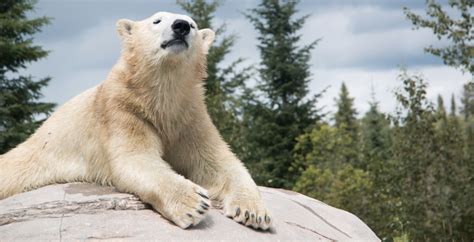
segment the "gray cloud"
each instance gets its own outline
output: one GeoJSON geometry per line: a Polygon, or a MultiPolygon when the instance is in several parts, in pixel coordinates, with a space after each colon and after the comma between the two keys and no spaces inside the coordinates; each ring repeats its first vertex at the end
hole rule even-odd
{"type": "MultiPolygon", "coordinates": [[[[458,71],[442,66],[440,60],[423,52],[423,47],[437,41],[429,31],[413,31],[410,24],[405,18],[401,9],[404,5],[421,13],[424,6],[424,1],[362,0],[355,1],[343,0],[305,0],[299,5],[300,15],[312,14],[301,32],[303,44],[319,38],[324,38],[315,49],[311,60],[313,77],[310,87],[314,94],[327,86],[332,85],[321,102],[328,107],[329,111],[334,109],[333,100],[342,81],[346,82],[352,95],[356,97],[356,105],[361,113],[366,110],[371,85],[374,85],[382,107],[386,111],[391,111],[395,105],[392,90],[397,84],[398,64],[427,73],[427,78],[432,79],[430,89],[434,94],[441,93],[447,97],[458,88],[467,77],[461,75],[458,71]],[[447,89],[444,80],[453,81],[447,89]]],[[[45,100],[63,103],[86,89],[98,84],[106,78],[108,72],[117,60],[120,50],[120,42],[115,32],[115,22],[122,17],[137,20],[145,18],[157,11],[184,12],[171,0],[162,1],[140,0],[131,1],[119,0],[105,0],[101,1],[83,0],[62,1],[58,0],[40,0],[35,16],[47,15],[53,17],[52,25],[45,27],[42,32],[36,36],[36,41],[52,52],[47,58],[31,65],[29,72],[38,77],[50,76],[54,78],[45,91],[45,100]]],[[[234,1],[226,0],[216,14],[216,22],[227,24],[228,33],[236,33],[240,37],[223,65],[241,57],[246,58],[246,65],[256,65],[259,61],[259,54],[257,48],[257,33],[251,24],[240,13],[259,4],[254,0],[234,1]]]]}

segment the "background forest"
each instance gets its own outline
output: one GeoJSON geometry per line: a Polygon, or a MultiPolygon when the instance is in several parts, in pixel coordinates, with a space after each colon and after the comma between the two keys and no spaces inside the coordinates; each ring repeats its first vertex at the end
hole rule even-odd
{"type": "MultiPolygon", "coordinates": [[[[398,240],[421,241],[472,241],[474,237],[474,136],[474,21],[473,0],[450,0],[447,10],[433,0],[426,1],[426,14],[413,13],[409,8],[401,9],[415,29],[430,29],[436,37],[446,40],[447,44],[441,47],[426,46],[427,55],[433,55],[442,59],[445,65],[461,70],[470,76],[449,101],[440,97],[434,101],[427,98],[427,82],[421,73],[412,73],[408,68],[400,68],[399,77],[400,88],[393,91],[398,104],[397,112],[382,113],[374,94],[368,112],[359,114],[354,105],[354,100],[345,84],[341,84],[339,95],[335,97],[336,111],[328,114],[317,102],[326,92],[309,95],[308,84],[313,77],[310,68],[311,51],[318,47],[318,40],[305,45],[301,44],[301,30],[308,16],[301,16],[297,14],[298,0],[259,0],[259,5],[242,13],[258,32],[258,49],[260,53],[259,66],[246,66],[242,58],[225,65],[224,60],[232,50],[238,35],[226,33],[226,26],[216,24],[214,16],[223,2],[216,0],[177,0],[177,4],[195,20],[200,28],[216,29],[218,39],[210,51],[208,62],[209,76],[205,82],[208,111],[225,140],[245,163],[259,185],[293,190],[354,213],[370,226],[379,237],[387,241],[398,240]],[[445,107],[445,102],[450,102],[449,111],[445,107]]],[[[28,137],[54,109],[55,105],[41,101],[42,88],[48,85],[50,78],[38,79],[22,74],[30,63],[46,57],[48,52],[33,43],[33,35],[52,20],[46,17],[32,18],[27,14],[34,9],[36,2],[28,0],[5,0],[0,3],[0,154],[4,153],[28,137]]]]}

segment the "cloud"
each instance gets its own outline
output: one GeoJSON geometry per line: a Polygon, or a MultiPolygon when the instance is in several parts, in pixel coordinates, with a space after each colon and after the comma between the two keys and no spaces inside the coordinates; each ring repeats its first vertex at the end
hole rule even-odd
{"type": "MultiPolygon", "coordinates": [[[[468,79],[458,71],[442,65],[441,61],[423,52],[423,47],[437,42],[429,31],[423,30],[412,31],[411,24],[401,11],[404,5],[421,13],[425,5],[424,1],[360,0],[361,1],[343,0],[303,0],[299,6],[299,15],[312,14],[301,31],[302,37],[301,45],[323,37],[313,52],[311,62],[312,80],[310,84],[311,93],[316,93],[330,86],[326,93],[320,101],[330,112],[335,110],[334,99],[337,95],[342,81],[346,82],[359,113],[363,114],[367,109],[372,85],[374,88],[382,110],[388,112],[393,111],[396,105],[393,89],[401,84],[396,80],[399,73],[398,65],[405,65],[408,69],[422,72],[429,82],[429,97],[434,99],[439,92],[446,100],[453,93],[458,94],[463,83],[468,79]]],[[[37,77],[52,76],[52,81],[45,91],[45,100],[61,104],[74,96],[104,80],[119,56],[120,50],[120,42],[115,32],[115,22],[121,18],[140,20],[160,10],[183,13],[173,0],[159,1],[140,0],[134,1],[117,0],[91,1],[75,1],[43,0],[38,3],[37,16],[47,15],[54,18],[53,23],[37,36],[36,42],[53,51],[47,58],[32,64],[28,71],[37,77]]],[[[259,61],[257,33],[249,21],[240,13],[259,4],[253,0],[237,1],[226,0],[216,14],[216,22],[221,23],[226,22],[229,34],[234,33],[238,35],[237,42],[223,63],[224,66],[241,57],[247,60],[244,65],[256,65],[259,61]]]]}
{"type": "Polygon", "coordinates": [[[364,7],[356,8],[343,8],[311,16],[301,32],[303,36],[303,41],[308,42],[322,36],[322,40],[315,50],[312,63],[316,66],[322,68],[362,68],[370,70],[381,69],[389,69],[400,65],[415,66],[442,64],[439,59],[424,53],[423,48],[437,40],[428,30],[413,31],[409,23],[405,23],[403,14],[399,11],[381,9],[377,7],[364,7]],[[386,20],[381,20],[382,16],[386,16],[386,20]]]}
{"type": "Polygon", "coordinates": [[[47,49],[52,51],[46,59],[34,63],[28,68],[28,72],[37,77],[51,76],[53,77],[49,85],[44,92],[44,100],[51,101],[61,104],[83,91],[93,86],[98,84],[105,79],[108,72],[117,60],[120,53],[120,42],[115,30],[115,21],[111,19],[104,19],[95,25],[77,32],[76,34],[57,39],[47,41],[41,40],[38,43],[47,49]]]}
{"type": "MultiPolygon", "coordinates": [[[[330,0],[303,0],[300,5],[302,6],[301,9],[305,9],[309,12],[323,12],[329,9],[338,9],[342,7],[346,7],[353,8],[351,7],[372,6],[376,6],[383,9],[393,9],[398,10],[403,7],[407,7],[411,9],[419,9],[425,7],[425,1],[413,1],[407,0],[403,1],[387,0],[356,0],[358,1],[350,0],[336,0],[338,1],[330,0]]],[[[446,4],[448,0],[441,0],[440,3],[446,4]]]]}
{"type": "MultiPolygon", "coordinates": [[[[325,110],[332,113],[336,110],[334,98],[338,97],[340,87],[343,81],[347,85],[350,95],[355,98],[354,103],[359,115],[363,115],[369,108],[369,103],[372,99],[371,94],[371,88],[375,93],[375,98],[379,103],[380,109],[385,112],[394,112],[397,105],[394,93],[394,91],[403,85],[397,76],[401,73],[398,68],[394,68],[386,70],[379,70],[367,71],[355,68],[338,68],[336,69],[313,69],[316,79],[310,83],[310,88],[313,93],[317,93],[329,86],[326,92],[320,102],[320,107],[325,106],[325,110]]],[[[462,86],[469,78],[469,74],[463,74],[459,71],[449,67],[441,66],[425,66],[409,70],[409,73],[421,73],[424,79],[428,84],[427,96],[431,101],[435,101],[438,94],[442,96],[445,100],[445,104],[448,104],[452,94],[456,94],[458,102],[462,86]]]]}

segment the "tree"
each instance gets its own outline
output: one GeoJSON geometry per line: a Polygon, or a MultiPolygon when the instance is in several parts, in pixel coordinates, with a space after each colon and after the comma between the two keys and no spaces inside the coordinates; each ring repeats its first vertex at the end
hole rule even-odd
{"type": "Polygon", "coordinates": [[[34,10],[35,1],[27,0],[5,0],[0,3],[0,154],[4,153],[26,139],[29,135],[33,133],[36,129],[52,111],[55,105],[51,103],[37,101],[41,98],[41,89],[46,86],[51,78],[45,78],[35,81],[33,77],[19,74],[20,70],[26,68],[27,64],[41,59],[47,56],[48,52],[33,43],[33,35],[40,31],[41,27],[49,23],[50,19],[46,17],[34,18],[28,18],[27,13],[34,10]]]}
{"type": "MultiPolygon", "coordinates": [[[[311,165],[307,170],[306,169],[296,183],[294,191],[300,192],[334,206],[354,213],[364,221],[369,221],[368,219],[372,210],[368,209],[372,206],[369,195],[373,192],[372,188],[373,184],[367,172],[360,169],[353,168],[350,164],[347,164],[342,167],[338,171],[334,172],[328,169],[321,169],[311,165]]],[[[372,228],[372,224],[368,223],[372,228]]]]}
{"type": "Polygon", "coordinates": [[[473,110],[474,104],[472,88],[470,88],[465,85],[462,99],[463,107],[462,113],[464,114],[464,146],[463,144],[465,165],[462,170],[467,174],[466,181],[461,187],[463,191],[457,191],[464,195],[464,199],[462,202],[462,212],[461,219],[458,224],[457,231],[459,231],[468,238],[474,238],[474,209],[472,205],[472,197],[474,197],[474,114],[473,110]]]}
{"type": "Polygon", "coordinates": [[[293,169],[298,170],[300,174],[311,166],[314,166],[323,169],[327,169],[333,172],[335,172],[348,163],[346,158],[358,153],[351,148],[351,144],[353,143],[352,137],[349,133],[342,129],[328,125],[328,124],[322,124],[318,125],[311,130],[301,135],[297,138],[297,142],[294,149],[294,161],[292,165],[293,169]]]}
{"type": "Polygon", "coordinates": [[[435,201],[428,199],[434,195],[428,188],[432,186],[434,174],[432,167],[436,159],[436,155],[432,151],[436,150],[435,141],[435,132],[434,127],[435,117],[432,105],[426,98],[426,84],[422,78],[414,75],[410,76],[406,72],[402,72],[399,77],[403,84],[403,89],[396,93],[397,100],[401,107],[394,122],[393,157],[398,167],[398,176],[394,174],[398,180],[396,189],[396,193],[400,198],[401,206],[401,210],[398,215],[402,222],[404,232],[408,234],[410,240],[426,240],[432,236],[434,231],[429,225],[434,221],[428,217],[429,212],[434,206],[435,201]]]}
{"type": "Polygon", "coordinates": [[[451,108],[450,115],[451,117],[455,117],[457,114],[457,108],[454,94],[452,94],[451,99],[451,105],[450,110],[451,108]]]}
{"type": "Polygon", "coordinates": [[[474,85],[470,84],[464,84],[463,87],[461,101],[462,105],[461,109],[461,113],[465,115],[464,116],[465,120],[467,120],[471,117],[474,116],[474,85]]]}
{"type": "Polygon", "coordinates": [[[316,97],[307,98],[310,73],[309,62],[311,50],[315,47],[317,40],[303,47],[297,46],[301,36],[297,34],[308,16],[295,19],[297,1],[262,0],[258,7],[247,11],[246,16],[255,27],[259,34],[258,38],[261,61],[259,72],[259,78],[252,94],[248,93],[244,115],[246,126],[248,147],[247,154],[244,158],[258,183],[266,186],[291,188],[299,175],[297,170],[292,170],[290,166],[293,158],[293,150],[297,137],[314,124],[317,118],[315,107],[316,97]]]}
{"type": "Polygon", "coordinates": [[[434,0],[427,0],[427,11],[426,9],[427,19],[419,15],[412,12],[407,8],[403,8],[408,19],[411,20],[416,29],[421,28],[427,28],[431,29],[438,39],[445,39],[450,41],[450,45],[443,47],[436,47],[430,46],[424,49],[427,52],[442,58],[445,64],[469,72],[474,76],[474,16],[472,16],[474,4],[473,0],[449,0],[450,10],[443,9],[441,5],[434,0]]]}
{"type": "MultiPolygon", "coordinates": [[[[426,97],[426,84],[421,77],[414,75],[409,75],[404,72],[399,76],[404,84],[403,90],[397,93],[397,99],[403,109],[398,114],[398,118],[394,120],[393,156],[396,163],[398,179],[395,191],[400,198],[400,208],[399,217],[403,226],[403,230],[408,236],[409,240],[417,241],[421,240],[466,241],[471,237],[466,226],[473,224],[466,218],[472,218],[472,210],[466,202],[469,194],[465,189],[470,182],[469,166],[463,159],[463,138],[461,126],[457,117],[452,115],[448,117],[437,115],[431,104],[426,97]]],[[[450,112],[455,115],[456,110],[450,112]]]]}
{"type": "Polygon", "coordinates": [[[447,113],[444,105],[444,101],[441,95],[438,95],[437,102],[437,112],[438,118],[442,120],[446,120],[447,118],[447,113]]]}
{"type": "Polygon", "coordinates": [[[357,120],[357,112],[354,107],[354,99],[349,96],[348,90],[344,82],[343,82],[340,90],[339,97],[336,101],[337,105],[337,111],[334,117],[336,127],[340,127],[345,126],[344,128],[353,135],[356,136],[358,131],[357,125],[358,127],[357,120]]]}
{"type": "Polygon", "coordinates": [[[394,179],[397,169],[392,159],[392,152],[391,147],[392,143],[389,117],[383,113],[379,111],[378,102],[373,98],[369,104],[370,108],[361,121],[361,138],[360,142],[361,150],[360,168],[367,172],[373,184],[371,193],[366,195],[366,199],[370,200],[370,211],[366,212],[366,220],[370,227],[384,240],[395,237],[400,230],[400,224],[397,217],[397,210],[399,199],[394,195],[393,186],[398,182],[394,179]]]}
{"type": "Polygon", "coordinates": [[[372,171],[371,165],[377,164],[381,161],[385,161],[389,160],[390,154],[390,148],[391,144],[390,135],[390,123],[388,117],[384,114],[379,111],[378,104],[375,100],[369,103],[370,107],[369,111],[366,113],[362,119],[361,125],[362,129],[361,136],[361,149],[363,156],[362,160],[366,163],[362,165],[362,169],[372,171]]]}
{"type": "Polygon", "coordinates": [[[444,228],[447,238],[461,240],[468,237],[462,234],[460,227],[470,222],[462,221],[462,216],[464,216],[469,209],[470,205],[465,204],[466,193],[462,192],[462,188],[469,182],[469,175],[466,162],[464,155],[464,143],[463,128],[456,114],[456,109],[453,95],[451,101],[451,111],[449,117],[445,115],[438,118],[436,125],[436,137],[437,147],[434,151],[437,156],[437,162],[433,164],[433,170],[437,171],[436,182],[437,187],[432,187],[436,194],[432,199],[437,201],[439,217],[439,221],[444,222],[444,228]]]}
{"type": "Polygon", "coordinates": [[[221,37],[226,32],[226,26],[222,25],[214,28],[213,24],[214,14],[217,9],[221,4],[221,0],[214,0],[210,1],[202,0],[177,0],[177,4],[189,13],[200,29],[207,28],[215,29],[216,34],[220,40],[211,47],[208,54],[207,67],[208,76],[205,81],[206,97],[206,102],[209,113],[214,123],[223,137],[230,145],[233,150],[238,154],[242,153],[242,141],[241,125],[239,120],[240,110],[239,98],[237,96],[238,90],[242,89],[250,73],[248,67],[240,69],[238,65],[242,63],[243,59],[239,59],[224,67],[221,67],[221,63],[230,52],[232,47],[237,39],[237,35],[229,35],[221,37]]]}
{"type": "Polygon", "coordinates": [[[346,132],[350,137],[350,143],[347,143],[347,147],[344,148],[349,151],[343,162],[350,163],[357,168],[359,168],[361,164],[357,164],[360,160],[358,159],[359,149],[358,144],[359,134],[358,121],[356,117],[357,113],[354,107],[354,99],[350,97],[345,83],[342,83],[340,92],[339,97],[336,101],[337,105],[337,111],[334,116],[335,126],[342,132],[346,132]]]}

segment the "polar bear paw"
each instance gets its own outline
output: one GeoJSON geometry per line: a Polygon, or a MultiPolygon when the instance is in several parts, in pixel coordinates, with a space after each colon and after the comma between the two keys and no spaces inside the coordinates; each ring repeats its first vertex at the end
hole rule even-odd
{"type": "Polygon", "coordinates": [[[246,196],[241,194],[240,196],[233,197],[228,199],[228,201],[224,205],[224,213],[227,217],[231,218],[235,221],[256,229],[260,229],[265,230],[269,229],[272,223],[272,219],[271,216],[263,204],[260,198],[246,196]]]}
{"type": "Polygon", "coordinates": [[[170,195],[176,199],[169,199],[166,211],[164,213],[165,217],[167,217],[177,225],[182,228],[185,229],[191,226],[197,225],[205,216],[209,209],[211,204],[207,190],[195,184],[191,183],[191,186],[185,186],[183,190],[178,191],[174,194],[170,195]]]}

